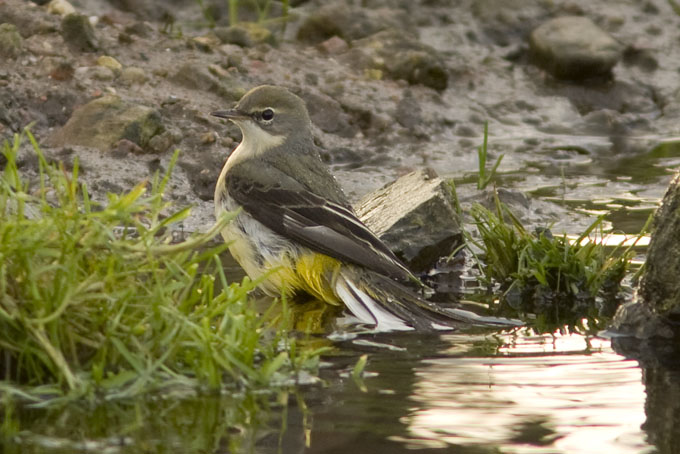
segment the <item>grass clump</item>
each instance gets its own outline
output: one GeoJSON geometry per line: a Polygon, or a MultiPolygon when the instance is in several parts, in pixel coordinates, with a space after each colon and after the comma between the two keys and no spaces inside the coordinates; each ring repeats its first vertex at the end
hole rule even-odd
{"type": "MultiPolygon", "coordinates": [[[[290,0],[282,0],[278,2],[280,11],[280,17],[272,17],[272,0],[223,0],[226,4],[228,17],[230,27],[243,22],[239,17],[239,9],[241,8],[255,15],[256,22],[261,24],[266,23],[282,22],[285,30],[285,26],[289,18],[290,0]]],[[[215,9],[217,6],[215,2],[207,3],[202,0],[195,0],[199,7],[210,28],[214,28],[216,24],[215,15],[215,9]]]]}
{"type": "Polygon", "coordinates": [[[480,267],[485,281],[489,284],[499,283],[502,293],[493,306],[500,315],[520,318],[539,333],[570,332],[589,334],[602,329],[611,318],[621,300],[617,296],[621,288],[621,282],[629,266],[632,255],[632,246],[623,251],[605,246],[603,242],[590,241],[588,236],[602,226],[603,217],[599,218],[575,240],[569,240],[566,235],[553,236],[549,230],[529,232],[513,214],[496,198],[495,212],[478,205],[472,207],[471,213],[479,232],[479,240],[469,240],[482,251],[484,262],[480,267]]]}
{"type": "Polygon", "coordinates": [[[157,174],[150,184],[140,184],[124,195],[110,194],[107,205],[91,202],[86,186],[78,182],[78,162],[69,173],[60,165],[49,164],[32,136],[27,132],[39,161],[40,181],[31,188],[16,167],[21,138],[16,135],[13,143],[4,142],[2,153],[6,162],[0,180],[0,390],[35,400],[51,397],[93,395],[100,392],[109,396],[128,396],[173,385],[219,387],[227,383],[248,386],[267,385],[288,377],[301,367],[314,367],[316,354],[297,348],[285,329],[271,330],[248,302],[247,294],[257,284],[246,279],[239,283],[227,283],[219,257],[226,245],[206,249],[205,245],[230,219],[223,218],[208,233],[171,245],[171,227],[189,215],[189,209],[176,211],[162,198],[176,154],[165,177],[157,174]]]}

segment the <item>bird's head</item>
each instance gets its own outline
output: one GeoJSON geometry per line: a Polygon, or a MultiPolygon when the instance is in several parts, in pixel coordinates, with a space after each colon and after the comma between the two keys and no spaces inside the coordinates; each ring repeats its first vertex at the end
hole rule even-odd
{"type": "Polygon", "coordinates": [[[311,138],[311,124],[306,106],[303,100],[283,87],[264,85],[254,88],[245,94],[233,109],[212,112],[211,115],[227,119],[238,125],[242,132],[244,141],[256,141],[262,144],[272,142],[282,142],[290,140],[311,138]]]}

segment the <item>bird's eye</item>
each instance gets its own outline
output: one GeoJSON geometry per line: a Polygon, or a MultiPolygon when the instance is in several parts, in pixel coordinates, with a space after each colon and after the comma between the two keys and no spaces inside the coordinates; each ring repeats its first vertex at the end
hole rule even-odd
{"type": "Polygon", "coordinates": [[[270,108],[266,108],[266,109],[262,111],[261,118],[265,121],[271,121],[274,117],[274,111],[270,108]]]}

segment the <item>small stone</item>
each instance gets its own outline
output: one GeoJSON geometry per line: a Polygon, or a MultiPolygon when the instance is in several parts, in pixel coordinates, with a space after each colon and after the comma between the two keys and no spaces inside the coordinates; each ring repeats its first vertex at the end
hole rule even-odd
{"type": "Polygon", "coordinates": [[[530,35],[530,45],[532,56],[537,64],[558,78],[576,80],[599,76],[604,76],[610,74],[612,68],[622,57],[622,46],[587,17],[575,16],[567,16],[550,20],[537,27],[530,35]]]}
{"type": "Polygon", "coordinates": [[[362,198],[355,207],[359,218],[381,238],[393,252],[415,271],[421,272],[431,269],[439,258],[451,254],[462,241],[462,232],[459,219],[454,207],[453,195],[447,183],[436,175],[435,170],[428,169],[410,173],[362,198]]]}
{"type": "Polygon", "coordinates": [[[15,25],[7,23],[2,23],[0,26],[0,56],[7,58],[15,58],[21,53],[23,45],[23,40],[15,25]]]}
{"type": "Polygon", "coordinates": [[[124,101],[118,97],[109,95],[93,100],[75,110],[66,124],[49,138],[49,143],[53,146],[78,145],[107,150],[113,147],[122,139],[130,140],[142,148],[146,148],[151,139],[163,131],[160,113],[149,107],[124,101]]]}
{"type": "Polygon", "coordinates": [[[94,29],[89,20],[86,16],[78,14],[69,14],[63,18],[61,26],[61,33],[64,40],[73,50],[81,52],[95,52],[98,48],[97,40],[94,29]]]}
{"type": "Polygon", "coordinates": [[[214,131],[210,131],[201,135],[200,139],[200,143],[204,145],[207,145],[215,143],[217,139],[217,135],[214,131]]]}
{"type": "Polygon", "coordinates": [[[137,84],[141,85],[145,83],[148,79],[146,72],[141,68],[135,67],[126,67],[121,71],[120,80],[124,83],[129,85],[133,85],[137,84]]]}
{"type": "Polygon", "coordinates": [[[153,137],[149,140],[148,148],[155,153],[162,153],[168,150],[177,141],[174,135],[171,131],[166,131],[153,137]]]}
{"type": "Polygon", "coordinates": [[[209,53],[220,44],[220,40],[216,37],[211,35],[201,36],[191,38],[189,41],[190,44],[197,49],[203,52],[209,53]]]}
{"type": "Polygon", "coordinates": [[[97,61],[97,65],[111,69],[114,73],[119,74],[122,68],[122,66],[115,58],[105,55],[98,57],[97,61]]]}
{"type": "Polygon", "coordinates": [[[319,50],[327,54],[332,55],[337,55],[345,52],[350,48],[347,42],[338,36],[334,36],[323,42],[318,45],[319,50]]]}
{"type": "Polygon", "coordinates": [[[48,3],[47,7],[47,11],[51,14],[62,16],[67,16],[67,15],[76,13],[75,9],[68,1],[64,0],[53,0],[48,3]]]}
{"type": "Polygon", "coordinates": [[[111,152],[112,154],[117,156],[129,154],[142,154],[143,150],[140,146],[133,142],[127,139],[121,139],[112,147],[111,152]]]}
{"type": "Polygon", "coordinates": [[[275,37],[270,30],[257,23],[247,22],[243,22],[232,26],[226,27],[217,27],[214,31],[215,35],[219,38],[222,43],[233,44],[243,47],[252,47],[258,44],[265,43],[275,45],[275,37]]]}
{"type": "Polygon", "coordinates": [[[113,70],[107,67],[100,66],[89,67],[86,73],[92,78],[96,80],[103,81],[109,81],[115,79],[115,74],[113,70]]]}

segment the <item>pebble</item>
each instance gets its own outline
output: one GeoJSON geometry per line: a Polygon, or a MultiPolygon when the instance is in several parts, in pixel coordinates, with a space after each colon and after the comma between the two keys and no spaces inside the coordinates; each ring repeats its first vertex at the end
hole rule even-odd
{"type": "Polygon", "coordinates": [[[124,83],[131,85],[136,84],[140,85],[145,83],[148,79],[146,72],[142,68],[136,67],[125,67],[121,72],[120,76],[120,80],[124,83]]]}
{"type": "Polygon", "coordinates": [[[75,8],[66,0],[53,0],[48,3],[47,7],[47,11],[51,14],[62,16],[67,16],[67,15],[76,13],[75,8]]]}
{"type": "Polygon", "coordinates": [[[338,36],[334,36],[323,42],[318,45],[319,50],[327,54],[331,55],[335,55],[343,53],[349,49],[349,46],[347,42],[338,36]]]}
{"type": "Polygon", "coordinates": [[[115,58],[105,55],[102,56],[98,57],[97,61],[97,65],[111,69],[115,73],[120,73],[122,66],[115,58]]]}

